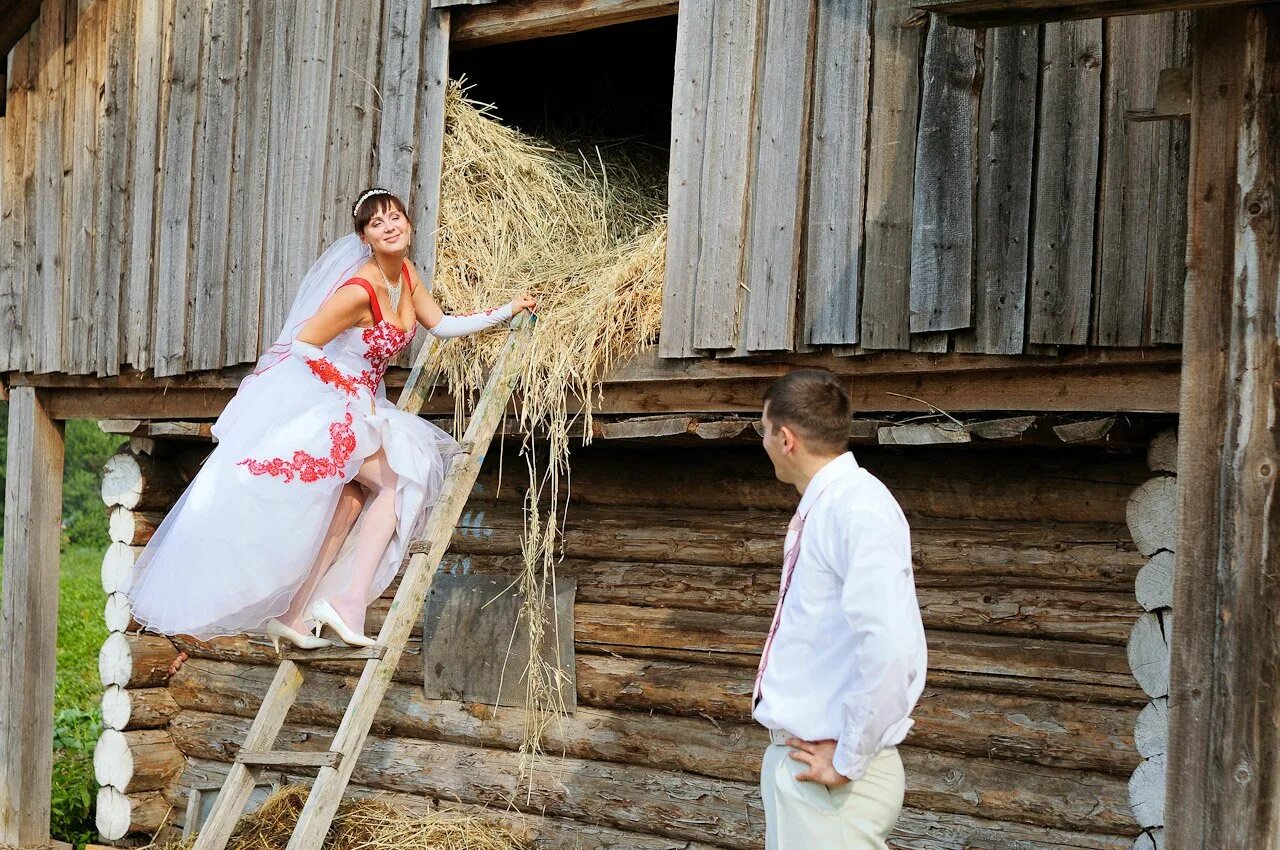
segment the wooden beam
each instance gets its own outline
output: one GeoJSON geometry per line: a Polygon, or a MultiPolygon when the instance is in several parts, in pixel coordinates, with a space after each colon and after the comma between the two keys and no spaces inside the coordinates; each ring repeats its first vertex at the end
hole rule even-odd
{"type": "MultiPolygon", "coordinates": [[[[794,354],[760,355],[742,359],[693,358],[681,361],[659,358],[656,346],[615,367],[604,383],[669,382],[779,377],[796,368],[825,368],[840,376],[895,375],[919,373],[991,372],[1032,368],[1052,371],[1112,367],[1176,367],[1181,361],[1180,349],[1171,347],[1140,349],[1083,349],[1055,357],[961,353],[939,354],[887,351],[869,353],[855,357],[840,357],[828,354],[794,354]]],[[[151,373],[128,369],[115,376],[72,375],[63,373],[4,373],[0,378],[13,386],[69,389],[126,390],[169,392],[202,389],[235,389],[251,369],[246,365],[205,372],[155,378],[151,373]]],[[[410,370],[392,367],[386,373],[385,382],[389,391],[404,386],[410,370]]]]}
{"type": "Polygon", "coordinates": [[[1040,23],[1147,14],[1170,11],[1247,5],[1255,0],[1064,0],[962,0],[914,0],[913,6],[944,16],[949,25],[976,28],[995,27],[1019,24],[1040,23]]]}
{"type": "Polygon", "coordinates": [[[475,7],[455,6],[451,45],[457,50],[573,33],[601,27],[678,14],[679,0],[514,0],[510,2],[475,7]]]}
{"type": "Polygon", "coordinates": [[[1195,23],[1188,263],[1183,382],[1178,462],[1180,527],[1177,537],[1169,733],[1166,844],[1172,850],[1280,846],[1280,692],[1274,687],[1280,667],[1280,592],[1279,503],[1280,437],[1276,432],[1278,363],[1276,311],[1280,295],[1280,5],[1200,12],[1195,23]]]}
{"type": "MultiPolygon", "coordinates": [[[[1034,361],[1020,360],[1021,368],[985,369],[938,367],[926,370],[928,356],[909,355],[916,359],[911,369],[898,372],[864,372],[849,368],[836,372],[847,380],[857,413],[926,411],[919,398],[948,411],[1117,412],[1173,413],[1178,411],[1179,364],[1177,359],[1134,360],[1112,364],[1034,366],[1034,361]]],[[[59,419],[216,419],[234,394],[234,386],[205,382],[173,385],[166,380],[130,384],[106,378],[96,380],[101,386],[87,386],[84,380],[58,375],[15,376],[15,386],[39,385],[49,415],[59,419]]],[[[802,364],[786,362],[765,366],[696,370],[663,381],[659,373],[634,372],[636,379],[606,382],[595,412],[604,414],[713,413],[758,413],[764,391],[775,378],[802,364]]],[[[435,392],[420,412],[430,415],[452,414],[453,398],[443,390],[435,392]]],[[[399,375],[388,375],[387,388],[390,393],[404,383],[399,375]]],[[[832,359],[834,365],[858,362],[861,358],[832,359]]]]}
{"type": "Polygon", "coordinates": [[[59,555],[64,440],[62,424],[52,418],[36,388],[14,388],[9,403],[4,549],[3,615],[0,619],[0,742],[0,846],[35,847],[50,842],[54,686],[56,657],[59,555]]]}

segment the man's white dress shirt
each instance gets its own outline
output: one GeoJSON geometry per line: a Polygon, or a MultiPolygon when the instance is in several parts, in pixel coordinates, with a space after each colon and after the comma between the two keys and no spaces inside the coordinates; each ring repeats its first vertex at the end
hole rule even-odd
{"type": "MultiPolygon", "coordinates": [[[[835,739],[838,743],[833,761],[836,771],[856,781],[878,751],[903,741],[913,722],[909,717],[923,690],[926,671],[925,636],[915,590],[908,524],[896,500],[881,482],[857,464],[848,451],[828,463],[810,480],[796,513],[803,518],[800,549],[785,596],[777,629],[770,643],[753,716],[762,725],[809,741],[835,739]]],[[[796,544],[794,530],[787,535],[786,548],[796,544]]]]}

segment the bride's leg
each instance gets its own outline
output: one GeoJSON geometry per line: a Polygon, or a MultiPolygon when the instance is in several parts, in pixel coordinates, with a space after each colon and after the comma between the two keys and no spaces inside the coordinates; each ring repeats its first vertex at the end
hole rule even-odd
{"type": "Polygon", "coordinates": [[[353,482],[349,482],[342,487],[330,525],[320,546],[308,576],[293,598],[288,611],[280,618],[283,623],[300,632],[306,631],[301,621],[307,606],[316,587],[329,569],[347,535],[357,519],[364,504],[365,496],[362,488],[353,482]]]}
{"type": "Polygon", "coordinates": [[[395,499],[397,477],[387,461],[384,451],[380,450],[365,460],[354,478],[370,490],[371,501],[366,510],[360,534],[353,551],[351,580],[344,591],[328,600],[349,628],[363,634],[368,592],[385,550],[396,528],[395,499]]]}

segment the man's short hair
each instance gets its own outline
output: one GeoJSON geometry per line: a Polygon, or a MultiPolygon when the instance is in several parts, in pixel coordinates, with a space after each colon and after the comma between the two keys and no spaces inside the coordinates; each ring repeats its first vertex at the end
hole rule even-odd
{"type": "Polygon", "coordinates": [[[833,373],[824,369],[811,368],[793,371],[776,380],[765,393],[764,404],[774,429],[785,425],[801,436],[812,450],[820,452],[841,453],[848,449],[849,431],[852,409],[852,404],[848,394],[833,373]]]}

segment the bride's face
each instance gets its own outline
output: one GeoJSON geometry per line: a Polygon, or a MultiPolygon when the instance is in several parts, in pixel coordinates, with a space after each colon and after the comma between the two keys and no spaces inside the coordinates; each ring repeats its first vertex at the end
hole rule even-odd
{"type": "Polygon", "coordinates": [[[376,253],[396,253],[405,251],[408,247],[412,228],[406,216],[393,205],[389,205],[373,215],[363,232],[364,239],[376,253]]]}

